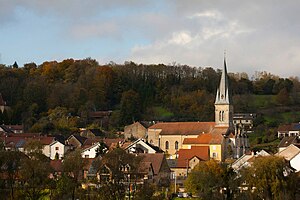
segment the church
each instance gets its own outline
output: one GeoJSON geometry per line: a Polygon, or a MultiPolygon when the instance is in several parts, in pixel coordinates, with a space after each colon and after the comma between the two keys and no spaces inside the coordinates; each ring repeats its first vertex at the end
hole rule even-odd
{"type": "Polygon", "coordinates": [[[166,153],[168,158],[173,159],[177,159],[181,150],[186,148],[186,150],[198,147],[208,148],[207,149],[209,159],[214,159],[219,161],[223,161],[227,158],[237,158],[244,154],[249,147],[247,136],[243,132],[233,125],[233,110],[232,99],[229,86],[229,83],[225,57],[224,60],[224,64],[219,86],[216,93],[215,106],[215,122],[164,122],[155,124],[149,127],[147,132],[148,142],[161,148],[166,153]]]}

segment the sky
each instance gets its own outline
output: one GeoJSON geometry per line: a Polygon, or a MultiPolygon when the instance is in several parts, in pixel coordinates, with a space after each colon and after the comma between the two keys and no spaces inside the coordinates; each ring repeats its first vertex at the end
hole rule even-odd
{"type": "Polygon", "coordinates": [[[205,67],[222,68],[225,50],[228,72],[245,72],[250,75],[258,71],[266,71],[282,77],[300,76],[300,11],[300,0],[253,0],[249,1],[233,0],[79,0],[0,0],[0,64],[11,65],[16,61],[21,66],[26,63],[34,62],[39,65],[46,61],[61,61],[68,58],[81,59],[90,57],[97,60],[100,65],[112,61],[119,64],[129,61],[146,64],[177,64],[188,65],[192,67],[205,67]]]}

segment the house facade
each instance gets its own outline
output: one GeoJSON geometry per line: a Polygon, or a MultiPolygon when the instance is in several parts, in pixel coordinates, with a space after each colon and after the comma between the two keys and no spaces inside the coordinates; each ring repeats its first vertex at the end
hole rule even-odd
{"type": "Polygon", "coordinates": [[[81,154],[83,158],[95,158],[97,154],[97,151],[100,146],[100,142],[98,142],[86,148],[81,151],[81,154]]]}
{"type": "Polygon", "coordinates": [[[55,141],[50,144],[50,159],[54,160],[55,159],[62,159],[69,148],[64,144],[58,141],[55,141]]]}
{"type": "Polygon", "coordinates": [[[144,125],[139,122],[134,122],[134,123],[124,127],[124,135],[125,139],[134,138],[138,139],[141,138],[146,139],[147,135],[147,129],[144,125]]]}

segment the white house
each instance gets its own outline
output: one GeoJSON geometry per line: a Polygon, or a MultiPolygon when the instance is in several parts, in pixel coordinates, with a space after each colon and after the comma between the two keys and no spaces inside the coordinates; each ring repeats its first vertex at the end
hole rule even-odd
{"type": "Polygon", "coordinates": [[[231,166],[232,167],[234,171],[238,172],[240,169],[250,167],[253,161],[252,157],[253,158],[261,156],[270,156],[270,154],[264,150],[260,150],[262,151],[256,153],[256,155],[255,156],[253,152],[251,155],[249,155],[245,154],[234,162],[231,166]]]}
{"type": "Polygon", "coordinates": [[[139,139],[135,141],[125,148],[125,150],[129,153],[157,153],[157,150],[151,145],[147,143],[142,139],[139,139]]]}
{"type": "Polygon", "coordinates": [[[67,151],[69,147],[64,144],[58,141],[55,141],[50,144],[50,159],[52,159],[52,160],[56,158],[57,155],[59,159],[62,159],[67,151]]]}
{"type": "Polygon", "coordinates": [[[286,160],[290,162],[291,167],[294,168],[298,173],[300,170],[300,148],[297,146],[293,144],[291,144],[285,149],[277,153],[276,156],[280,156],[285,158],[286,160]]]}
{"type": "Polygon", "coordinates": [[[97,153],[97,149],[100,147],[100,143],[98,142],[86,148],[81,151],[81,154],[83,158],[95,158],[97,153]]]}

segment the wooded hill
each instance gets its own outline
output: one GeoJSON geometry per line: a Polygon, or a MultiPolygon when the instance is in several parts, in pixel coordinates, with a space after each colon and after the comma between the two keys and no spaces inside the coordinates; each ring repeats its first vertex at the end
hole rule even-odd
{"type": "MultiPolygon", "coordinates": [[[[214,121],[214,104],[216,89],[219,83],[221,70],[212,68],[192,67],[184,65],[138,65],[132,62],[121,64],[110,63],[105,65],[100,65],[95,60],[88,58],[83,60],[68,59],[61,62],[53,61],[45,62],[40,65],[29,63],[19,68],[16,63],[12,66],[0,65],[0,91],[3,98],[11,108],[0,115],[0,123],[11,124],[24,124],[27,131],[40,132],[67,132],[81,126],[86,126],[88,113],[92,111],[113,110],[110,122],[110,129],[117,129],[135,120],[168,121],[214,121]]],[[[300,111],[298,106],[300,102],[299,94],[300,86],[298,78],[281,78],[266,72],[257,72],[254,77],[249,78],[246,73],[239,73],[229,74],[233,97],[235,112],[249,112],[273,114],[279,110],[295,113],[296,121],[300,119],[296,111],[300,111]]],[[[273,126],[286,120],[280,119],[268,123],[273,126]]],[[[265,123],[267,118],[263,118],[257,123],[265,123]]]]}

